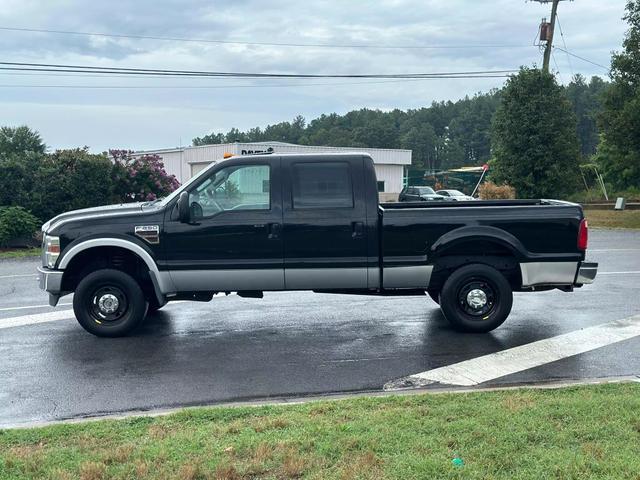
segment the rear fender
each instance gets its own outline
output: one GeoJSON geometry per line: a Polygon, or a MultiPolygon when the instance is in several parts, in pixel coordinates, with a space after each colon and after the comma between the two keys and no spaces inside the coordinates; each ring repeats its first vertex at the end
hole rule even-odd
{"type": "Polygon", "coordinates": [[[513,235],[505,231],[495,227],[487,226],[466,226],[451,231],[443,235],[431,246],[432,258],[435,259],[445,255],[456,247],[463,245],[468,243],[472,245],[481,241],[488,242],[501,246],[510,251],[518,262],[526,260],[529,254],[520,241],[513,235]]]}

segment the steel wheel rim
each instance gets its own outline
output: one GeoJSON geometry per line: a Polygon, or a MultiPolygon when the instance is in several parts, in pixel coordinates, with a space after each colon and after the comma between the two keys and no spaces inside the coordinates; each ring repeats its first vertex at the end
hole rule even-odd
{"type": "Polygon", "coordinates": [[[128,299],[122,290],[116,286],[106,285],[96,289],[89,299],[89,310],[92,318],[98,323],[111,323],[116,322],[122,319],[128,310],[128,299]]]}
{"type": "Polygon", "coordinates": [[[458,307],[467,315],[471,316],[475,320],[486,320],[493,312],[499,300],[499,296],[497,288],[489,280],[482,278],[474,278],[465,282],[458,291],[457,300],[458,307]]]}

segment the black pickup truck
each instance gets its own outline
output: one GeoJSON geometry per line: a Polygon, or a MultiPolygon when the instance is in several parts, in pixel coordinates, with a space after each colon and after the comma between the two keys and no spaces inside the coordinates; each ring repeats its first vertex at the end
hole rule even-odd
{"type": "Polygon", "coordinates": [[[536,291],[556,288],[566,291],[593,282],[598,264],[585,262],[588,229],[580,205],[551,200],[526,200],[379,204],[373,160],[366,154],[272,155],[233,157],[210,166],[169,196],[160,201],[93,208],[61,214],[43,225],[43,266],[39,270],[41,288],[49,292],[50,304],[55,306],[61,296],[74,292],[73,305],[76,318],[87,331],[100,336],[122,336],[134,330],[147,314],[174,300],[210,301],[215,293],[237,292],[242,297],[261,298],[264,291],[309,290],[326,293],[377,295],[428,295],[439,304],[450,324],[459,331],[488,332],[503,323],[512,309],[512,291],[536,291]]]}

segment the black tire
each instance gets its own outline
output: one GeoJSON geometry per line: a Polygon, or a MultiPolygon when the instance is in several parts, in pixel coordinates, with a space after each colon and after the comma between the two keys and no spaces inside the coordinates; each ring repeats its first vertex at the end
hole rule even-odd
{"type": "Polygon", "coordinates": [[[432,300],[437,304],[440,304],[440,290],[429,289],[428,288],[427,293],[432,300]]]}
{"type": "Polygon", "coordinates": [[[110,269],[102,269],[91,273],[81,280],[74,293],[73,307],[76,318],[82,327],[88,332],[101,337],[114,337],[125,336],[139,326],[144,319],[147,308],[147,301],[141,288],[135,279],[122,271],[110,269]]]}
{"type": "Polygon", "coordinates": [[[479,264],[472,264],[457,269],[447,279],[440,293],[440,303],[443,313],[454,329],[462,332],[481,333],[489,332],[502,324],[507,318],[511,310],[513,297],[511,286],[505,277],[497,270],[487,265],[479,264]]]}

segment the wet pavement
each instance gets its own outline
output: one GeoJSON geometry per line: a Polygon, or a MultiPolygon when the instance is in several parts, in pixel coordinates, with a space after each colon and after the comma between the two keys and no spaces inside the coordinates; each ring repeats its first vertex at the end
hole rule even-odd
{"type": "MultiPolygon", "coordinates": [[[[485,335],[463,334],[452,331],[436,306],[428,297],[367,297],[296,292],[266,293],[264,299],[217,296],[209,303],[174,303],[148,318],[144,326],[131,337],[115,339],[97,339],[78,326],[70,309],[71,297],[62,298],[60,308],[47,307],[47,296],[38,289],[34,270],[40,260],[0,261],[0,426],[130,411],[247,400],[358,391],[380,391],[388,381],[623,318],[640,313],[640,232],[591,230],[589,259],[601,262],[597,282],[571,293],[556,292],[516,293],[511,316],[500,329],[485,335]]],[[[586,378],[640,375],[640,336],[489,381],[481,386],[529,383],[586,378]]]]}

